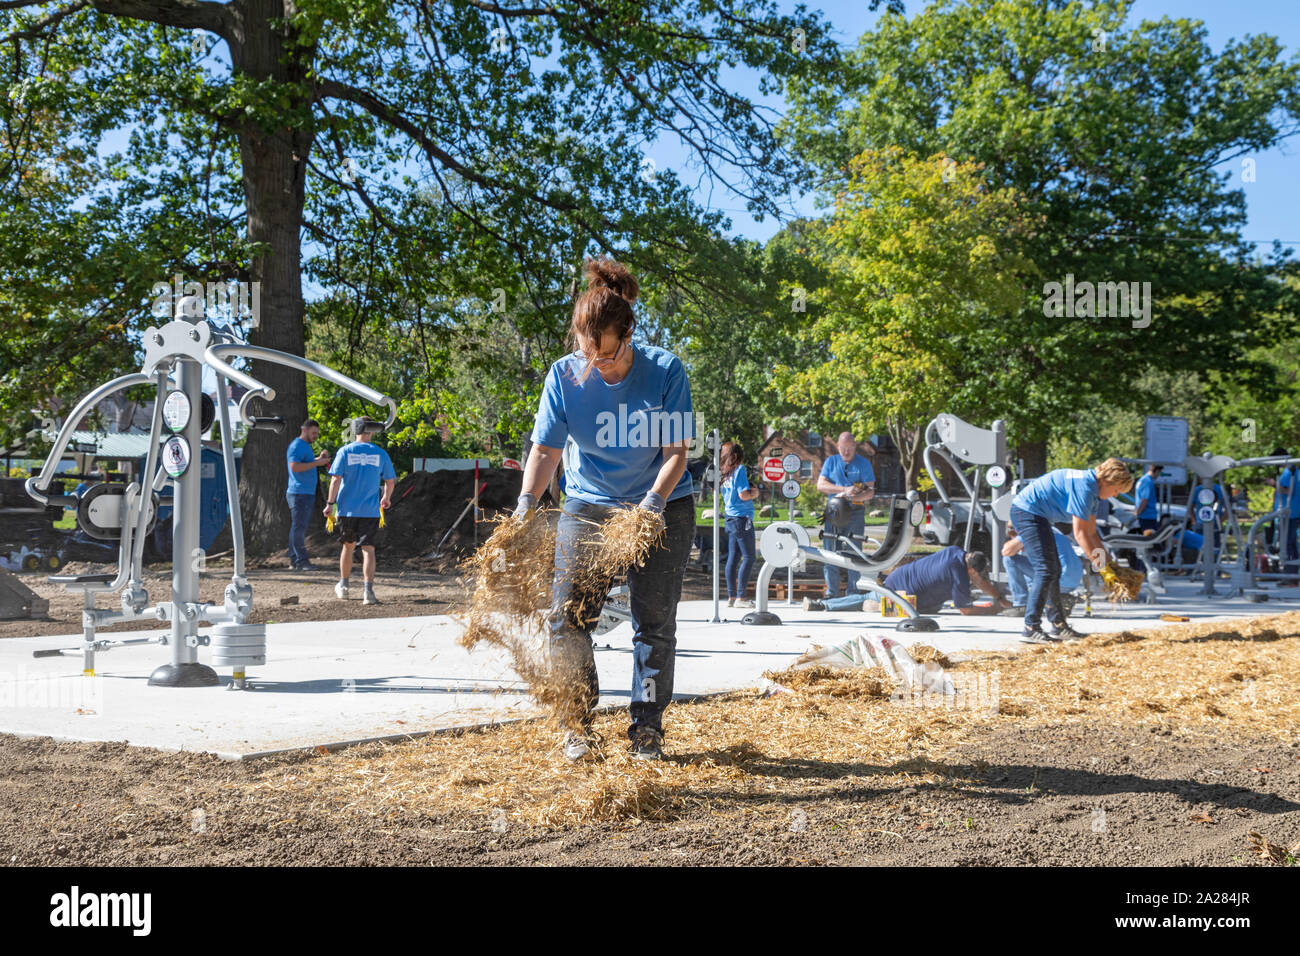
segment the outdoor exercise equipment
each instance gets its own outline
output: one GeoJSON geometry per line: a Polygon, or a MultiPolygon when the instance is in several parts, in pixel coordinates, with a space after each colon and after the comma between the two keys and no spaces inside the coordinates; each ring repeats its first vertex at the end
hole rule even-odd
{"type": "Polygon", "coordinates": [[[983,429],[970,424],[951,414],[945,413],[937,416],[926,426],[923,462],[940,500],[931,505],[929,529],[944,546],[959,542],[968,553],[974,544],[988,547],[992,581],[1005,582],[1001,552],[1013,494],[1006,445],[1005,421],[995,420],[991,429],[983,429]],[[952,498],[936,470],[936,460],[945,464],[965,489],[966,499],[952,498]],[[980,499],[982,485],[987,485],[990,493],[987,501],[980,499]],[[977,540],[977,532],[986,537],[977,540]],[[974,466],[968,476],[967,466],[974,466]]]}
{"type": "MultiPolygon", "coordinates": [[[[1240,459],[1207,453],[1174,463],[1141,459],[1122,459],[1128,463],[1174,465],[1185,468],[1192,482],[1182,516],[1177,516],[1167,494],[1158,503],[1162,516],[1170,516],[1152,537],[1145,539],[1151,557],[1142,554],[1143,559],[1156,573],[1152,585],[1160,587],[1159,572],[1186,568],[1202,579],[1202,596],[1244,596],[1255,601],[1267,600],[1267,594],[1259,589],[1261,580],[1292,580],[1298,576],[1295,572],[1262,570],[1272,558],[1262,533],[1265,526],[1275,521],[1285,558],[1285,541],[1292,518],[1282,509],[1272,511],[1256,519],[1244,534],[1234,508],[1219,492],[1228,471],[1248,467],[1285,467],[1300,463],[1300,457],[1269,456],[1240,459]],[[1195,563],[1188,565],[1181,560],[1185,536],[1198,525],[1201,542],[1195,563]],[[1215,588],[1221,575],[1229,579],[1226,593],[1215,588]],[[1153,554],[1156,544],[1172,545],[1164,555],[1153,554]]],[[[1141,539],[1132,534],[1112,534],[1102,538],[1107,547],[1131,548],[1141,539]]]]}
{"type": "Polygon", "coordinates": [[[883,540],[878,543],[866,538],[837,533],[833,536],[840,550],[830,551],[812,546],[808,530],[792,521],[778,521],[768,526],[760,537],[758,549],[764,560],[756,585],[756,608],[742,619],[743,624],[763,626],[780,625],[780,618],[768,610],[768,587],[776,569],[800,567],[809,559],[860,574],[858,588],[886,597],[898,603],[907,616],[895,627],[904,631],[933,631],[939,629],[936,621],[918,614],[914,608],[894,591],[877,582],[876,577],[879,572],[892,568],[910,549],[914,537],[925,516],[925,507],[916,492],[909,492],[904,496],[894,496],[891,503],[888,528],[883,540]],[[861,547],[869,542],[877,546],[868,552],[861,547]]]}
{"type": "Polygon", "coordinates": [[[233,544],[233,573],[221,606],[199,601],[199,576],[205,558],[199,542],[202,467],[197,461],[206,410],[212,404],[202,392],[203,370],[210,369],[216,376],[218,395],[225,396],[231,380],[246,389],[237,408],[240,420],[251,429],[284,430],[284,417],[257,417],[249,414],[252,401],[274,401],[275,390],[228,363],[236,358],[276,363],[315,375],[389,410],[386,427],[396,419],[396,401],[334,370],[301,357],[244,342],[234,326],[217,326],[196,318],[193,300],[178,299],[175,320],[144,332],[145,357],[141,370],[106,382],[84,396],[64,421],[40,474],[27,480],[26,493],[42,504],[77,508],[77,521],[89,536],[119,541],[117,573],[53,576],[47,580],[83,594],[82,645],[36,652],[39,657],[81,653],[84,673],[93,677],[96,651],[129,644],[156,643],[172,646],[171,662],[157,668],[148,680],[151,686],[213,686],[219,683],[216,671],[198,661],[198,646],[211,645],[213,665],[233,667],[232,689],[246,689],[246,667],[265,663],[265,625],[246,623],[252,607],[252,589],[245,574],[245,555],[229,408],[224,400],[214,410],[219,422],[233,544]],[[148,452],[141,475],[148,484],[93,485],[81,498],[47,493],[75,428],[100,401],[117,391],[149,384],[156,388],[148,452]],[[172,528],[173,556],[170,600],[152,605],[141,578],[144,539],[156,518],[158,494],[169,480],[174,488],[172,528]],[[96,631],[104,625],[150,619],[169,622],[170,630],[156,637],[121,640],[96,639],[96,631]],[[97,594],[121,590],[120,611],[96,608],[97,594]],[[214,624],[210,637],[197,634],[200,623],[214,624]]]}

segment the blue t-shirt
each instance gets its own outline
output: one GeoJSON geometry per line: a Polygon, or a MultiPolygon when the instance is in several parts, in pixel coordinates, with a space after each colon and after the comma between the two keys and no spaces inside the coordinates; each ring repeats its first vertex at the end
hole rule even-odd
{"type": "Polygon", "coordinates": [[[1291,466],[1282,471],[1277,480],[1274,501],[1274,510],[1287,511],[1291,517],[1297,517],[1297,506],[1300,502],[1300,494],[1296,494],[1296,469],[1291,466]]]}
{"type": "MultiPolygon", "coordinates": [[[[568,437],[575,446],[566,457],[566,496],[585,502],[604,505],[639,503],[652,488],[664,461],[663,446],[688,441],[694,437],[693,406],[686,372],[681,360],[666,349],[633,344],[633,364],[627,376],[616,385],[607,384],[594,369],[583,383],[576,381],[587,361],[574,353],[556,361],[548,372],[532,433],[532,442],[550,448],[563,448],[568,437]]],[[[669,501],[693,495],[693,482],[687,469],[668,496],[669,501]]]]}
{"type": "Polygon", "coordinates": [[[382,482],[396,477],[392,463],[385,450],[371,442],[354,441],[340,449],[332,461],[329,472],[334,476],[342,476],[342,481],[337,500],[338,514],[343,517],[379,517],[382,482]]]}
{"type": "Polygon", "coordinates": [[[953,545],[892,571],[885,580],[885,586],[896,592],[905,592],[916,596],[916,610],[928,613],[938,610],[946,600],[952,600],[958,608],[972,606],[970,579],[965,561],[965,554],[961,547],[953,545]]]}
{"type": "Polygon", "coordinates": [[[1158,519],[1157,500],[1157,488],[1155,480],[1148,472],[1138,479],[1134,493],[1134,500],[1135,509],[1144,499],[1146,504],[1136,516],[1140,519],[1158,519]]]}
{"type": "MultiPolygon", "coordinates": [[[[314,495],[318,479],[316,467],[296,472],[289,466],[287,494],[314,495]]],[[[286,454],[287,465],[314,461],[317,456],[308,442],[299,437],[293,440],[288,447],[286,454]]]]}
{"type": "Polygon", "coordinates": [[[837,486],[849,486],[857,482],[867,483],[875,481],[874,471],[869,460],[861,455],[855,455],[851,462],[846,463],[841,455],[837,453],[828,457],[821,468],[820,475],[837,486]]]}
{"type": "Polygon", "coordinates": [[[1070,522],[1074,516],[1086,520],[1096,515],[1099,499],[1098,479],[1094,470],[1058,469],[1032,480],[1012,501],[1013,507],[1044,517],[1053,522],[1070,522]]]}
{"type": "Polygon", "coordinates": [[[752,500],[742,500],[739,493],[750,489],[745,465],[741,464],[721,484],[721,494],[725,504],[724,512],[727,517],[754,517],[754,505],[752,500]]]}

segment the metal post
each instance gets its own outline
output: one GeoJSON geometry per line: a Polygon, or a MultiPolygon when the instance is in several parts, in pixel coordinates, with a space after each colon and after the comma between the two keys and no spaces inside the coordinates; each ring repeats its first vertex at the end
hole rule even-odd
{"type": "Polygon", "coordinates": [[[712,579],[713,601],[713,623],[720,622],[719,572],[720,568],[719,558],[720,542],[719,516],[720,504],[720,432],[716,428],[709,433],[713,448],[713,463],[712,467],[713,489],[713,558],[712,579]]]}
{"type": "MultiPolygon", "coordinates": [[[[216,686],[220,680],[212,668],[198,662],[198,621],[187,616],[199,602],[198,551],[202,470],[200,421],[202,366],[192,359],[177,359],[179,386],[189,399],[191,412],[188,423],[181,433],[190,450],[190,462],[184,474],[174,480],[171,627],[170,640],[173,663],[156,668],[148,682],[150,686],[216,686]]],[[[155,399],[161,404],[165,396],[164,390],[155,399]]]]}
{"type": "MultiPolygon", "coordinates": [[[[795,605],[794,588],[794,565],[792,564],[788,567],[787,588],[787,605],[795,605]]],[[[788,499],[788,520],[793,523],[794,519],[794,503],[795,499],[788,499]]]]}

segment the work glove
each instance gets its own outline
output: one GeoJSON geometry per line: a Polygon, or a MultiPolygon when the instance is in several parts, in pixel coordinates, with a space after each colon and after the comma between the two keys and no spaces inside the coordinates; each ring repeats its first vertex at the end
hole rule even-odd
{"type": "Polygon", "coordinates": [[[666,502],[663,497],[650,490],[638,506],[661,516],[666,506],[666,502]]]}
{"type": "Polygon", "coordinates": [[[337,521],[337,505],[327,506],[326,515],[326,523],[327,533],[333,534],[337,521]]]}
{"type": "Polygon", "coordinates": [[[512,518],[516,518],[522,521],[528,520],[535,512],[537,505],[537,500],[536,496],[529,494],[521,494],[518,498],[517,506],[512,514],[512,518]]]}

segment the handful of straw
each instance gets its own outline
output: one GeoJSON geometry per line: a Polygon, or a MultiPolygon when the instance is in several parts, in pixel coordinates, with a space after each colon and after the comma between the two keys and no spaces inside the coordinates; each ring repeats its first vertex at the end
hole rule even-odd
{"type": "MultiPolygon", "coordinates": [[[[462,564],[462,569],[471,579],[471,596],[467,612],[461,616],[467,626],[458,643],[470,650],[482,642],[506,651],[517,674],[527,683],[531,696],[550,711],[561,724],[572,728],[585,713],[585,687],[579,675],[565,668],[551,666],[546,639],[546,620],[550,612],[555,568],[556,533],[545,513],[539,512],[525,519],[511,515],[500,519],[488,540],[462,564]]],[[[601,526],[600,533],[585,540],[571,570],[578,580],[574,595],[597,594],[601,606],[611,578],[641,564],[665,532],[662,517],[642,508],[619,508],[601,526]]],[[[581,620],[587,616],[585,608],[578,608],[574,616],[581,620]]]]}
{"type": "Polygon", "coordinates": [[[1113,603],[1124,603],[1135,600],[1138,596],[1141,585],[1145,578],[1144,574],[1133,569],[1121,567],[1111,562],[1099,573],[1105,583],[1108,599],[1113,603]]]}

